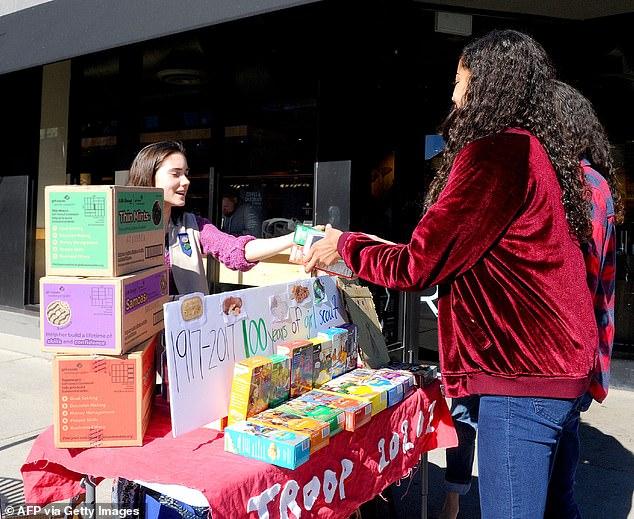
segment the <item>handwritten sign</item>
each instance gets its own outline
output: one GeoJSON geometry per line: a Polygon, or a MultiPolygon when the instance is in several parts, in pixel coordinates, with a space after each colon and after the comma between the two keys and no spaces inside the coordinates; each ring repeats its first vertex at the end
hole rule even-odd
{"type": "Polygon", "coordinates": [[[178,436],[226,416],[228,412],[234,363],[256,355],[268,356],[275,353],[276,345],[296,339],[308,339],[316,336],[318,332],[345,322],[335,279],[328,275],[283,284],[246,289],[205,296],[199,293],[189,294],[164,305],[165,339],[168,366],[170,407],[173,436],[178,436]]]}

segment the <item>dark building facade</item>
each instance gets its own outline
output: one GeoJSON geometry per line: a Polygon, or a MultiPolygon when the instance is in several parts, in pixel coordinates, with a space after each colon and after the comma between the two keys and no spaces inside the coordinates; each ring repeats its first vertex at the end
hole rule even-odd
{"type": "MultiPolygon", "coordinates": [[[[344,227],[376,233],[394,241],[406,241],[420,215],[424,193],[436,170],[430,143],[450,105],[457,57],[466,41],[495,28],[511,28],[530,33],[547,48],[562,78],[589,96],[611,137],[627,197],[629,223],[634,199],[634,61],[634,45],[628,31],[634,20],[634,6],[622,1],[618,11],[593,11],[588,2],[558,2],[556,7],[532,1],[533,11],[505,12],[504,2],[322,1],[101,1],[54,0],[1,16],[0,85],[5,114],[15,114],[2,128],[6,159],[0,178],[0,216],[10,246],[0,258],[0,306],[37,309],[39,279],[43,274],[44,186],[62,183],[115,184],[122,180],[140,146],[161,139],[179,139],[186,145],[191,169],[190,208],[218,223],[219,194],[228,186],[239,190],[244,199],[257,206],[263,219],[324,223],[329,215],[320,210],[320,200],[336,197],[346,205],[344,227]],[[344,175],[347,185],[319,181],[322,174],[344,175]]],[[[425,306],[418,295],[408,297],[373,287],[389,343],[422,334],[425,306]]],[[[617,306],[617,342],[631,344],[629,271],[634,244],[628,222],[619,229],[619,288],[617,306]]]]}

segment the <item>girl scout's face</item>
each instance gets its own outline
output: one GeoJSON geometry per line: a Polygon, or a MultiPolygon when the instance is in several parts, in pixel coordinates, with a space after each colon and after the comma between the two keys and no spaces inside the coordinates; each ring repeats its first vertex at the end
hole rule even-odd
{"type": "Polygon", "coordinates": [[[155,187],[159,187],[163,189],[164,193],[164,201],[166,205],[180,207],[185,205],[186,196],[190,183],[188,176],[189,170],[186,158],[183,154],[176,152],[166,157],[162,164],[157,170],[155,174],[155,187]]]}
{"type": "Polygon", "coordinates": [[[459,109],[464,105],[466,92],[471,74],[468,69],[462,66],[462,62],[459,62],[457,69],[454,86],[454,92],[453,90],[452,100],[457,109],[459,109]]]}

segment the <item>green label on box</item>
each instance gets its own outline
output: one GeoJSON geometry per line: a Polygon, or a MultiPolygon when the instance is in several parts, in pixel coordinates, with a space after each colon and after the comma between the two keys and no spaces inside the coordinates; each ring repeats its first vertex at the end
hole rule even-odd
{"type": "Polygon", "coordinates": [[[325,231],[320,231],[314,228],[302,225],[297,225],[294,232],[293,243],[300,245],[305,245],[307,240],[310,235],[319,235],[321,236],[325,235],[325,231]]]}
{"type": "Polygon", "coordinates": [[[49,193],[50,247],[50,263],[56,267],[76,267],[100,269],[108,267],[108,235],[106,210],[107,206],[107,193],[60,191],[49,193]]]}
{"type": "Polygon", "coordinates": [[[158,228],[163,228],[163,193],[152,191],[143,192],[135,191],[117,191],[117,198],[116,214],[117,222],[117,230],[118,234],[127,234],[152,231],[158,228]]]}

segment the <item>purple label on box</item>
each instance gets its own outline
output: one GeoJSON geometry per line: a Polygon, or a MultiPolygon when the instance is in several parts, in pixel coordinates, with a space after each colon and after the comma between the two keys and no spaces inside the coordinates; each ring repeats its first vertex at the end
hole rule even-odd
{"type": "Polygon", "coordinates": [[[163,270],[132,283],[127,284],[125,288],[123,313],[127,314],[164,296],[167,292],[167,273],[163,270]]]}
{"type": "Polygon", "coordinates": [[[115,338],[114,333],[116,325],[115,312],[115,289],[113,285],[93,284],[57,284],[51,283],[44,285],[43,292],[44,297],[42,302],[44,306],[42,311],[46,312],[43,321],[44,342],[46,346],[64,346],[111,349],[115,348],[115,338]]]}

